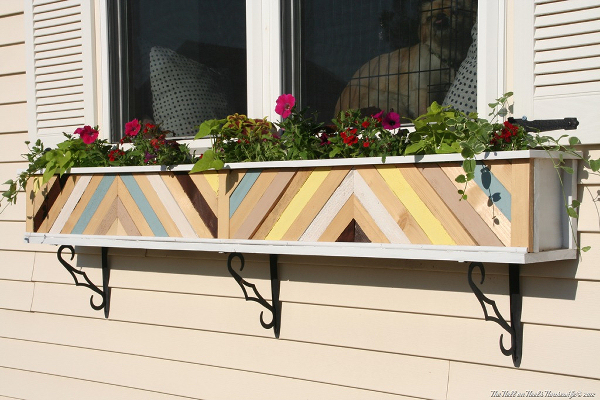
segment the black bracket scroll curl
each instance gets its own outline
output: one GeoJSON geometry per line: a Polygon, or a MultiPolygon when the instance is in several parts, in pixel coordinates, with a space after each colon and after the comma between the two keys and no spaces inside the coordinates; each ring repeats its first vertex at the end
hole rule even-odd
{"type": "Polygon", "coordinates": [[[64,260],[62,254],[63,250],[68,249],[71,253],[70,260],[73,260],[75,253],[73,246],[69,245],[61,245],[57,252],[57,257],[59,261],[71,275],[74,281],[76,286],[83,286],[90,289],[102,297],[102,301],[98,306],[94,302],[94,295],[92,294],[90,298],[90,306],[95,310],[99,310],[104,309],[104,317],[108,319],[110,302],[110,288],[108,287],[109,275],[110,271],[108,267],[107,256],[108,249],[103,247],[102,250],[102,264],[103,290],[99,289],[89,278],[85,272],[78,270],[71,266],[68,262],[64,260]],[[78,276],[82,276],[85,282],[79,281],[78,276]]]}
{"type": "Polygon", "coordinates": [[[520,266],[517,264],[509,264],[509,271],[510,311],[510,315],[511,325],[503,318],[498,309],[495,302],[484,295],[474,282],[472,278],[472,273],[475,268],[479,268],[482,275],[480,284],[483,284],[485,277],[485,270],[483,264],[479,262],[474,262],[470,264],[468,272],[468,281],[470,286],[477,298],[483,310],[486,321],[494,321],[504,329],[511,336],[511,347],[508,349],[504,348],[503,339],[504,334],[501,335],[499,341],[500,349],[505,356],[512,356],[514,366],[519,367],[521,362],[522,354],[522,345],[523,333],[521,320],[522,302],[522,296],[520,292],[520,266]],[[485,304],[491,305],[495,316],[489,314],[485,304]]]}
{"type": "Polygon", "coordinates": [[[277,255],[270,255],[270,268],[271,282],[272,304],[269,304],[258,291],[255,285],[246,281],[232,268],[232,260],[236,257],[240,259],[241,264],[240,268],[240,272],[243,270],[245,261],[242,253],[231,253],[228,258],[227,265],[229,272],[241,288],[243,292],[246,301],[253,301],[258,303],[267,309],[272,315],[271,322],[267,323],[264,320],[264,310],[260,314],[260,322],[264,329],[269,329],[273,328],[275,337],[279,339],[280,327],[280,305],[279,298],[280,282],[278,277],[277,264],[277,255]],[[246,288],[250,288],[254,295],[249,295],[246,288]]]}

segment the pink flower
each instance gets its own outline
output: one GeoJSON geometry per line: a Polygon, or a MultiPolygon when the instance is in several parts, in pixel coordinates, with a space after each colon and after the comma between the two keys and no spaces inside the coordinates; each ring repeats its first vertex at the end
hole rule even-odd
{"type": "Polygon", "coordinates": [[[383,110],[378,113],[374,115],[372,115],[373,118],[380,122],[382,121],[383,117],[383,110]]]}
{"type": "Polygon", "coordinates": [[[283,94],[278,97],[276,103],[275,112],[280,115],[281,115],[283,119],[287,118],[291,113],[291,111],[295,104],[295,97],[291,94],[283,94]]]}
{"type": "Polygon", "coordinates": [[[80,135],[80,137],[84,143],[89,144],[93,143],[97,138],[99,134],[98,130],[95,129],[87,125],[81,128],[77,128],[74,133],[75,134],[80,135]]]}
{"type": "Polygon", "coordinates": [[[125,126],[125,135],[130,136],[136,136],[139,132],[141,128],[141,126],[138,120],[137,119],[133,119],[132,121],[126,123],[125,126]]]}
{"type": "Polygon", "coordinates": [[[389,130],[394,129],[401,127],[400,126],[400,115],[392,111],[390,111],[390,112],[386,114],[382,122],[383,129],[384,128],[389,130]]]}

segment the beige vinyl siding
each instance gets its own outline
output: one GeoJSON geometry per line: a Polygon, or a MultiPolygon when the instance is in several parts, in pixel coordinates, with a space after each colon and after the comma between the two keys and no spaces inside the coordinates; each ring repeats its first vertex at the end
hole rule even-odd
{"type": "MultiPolygon", "coordinates": [[[[493,322],[485,322],[481,308],[467,282],[467,263],[280,256],[282,316],[280,340],[259,325],[260,306],[244,300],[240,288],[226,270],[226,254],[117,249],[109,250],[111,298],[110,319],[89,307],[91,290],[77,286],[56,258],[56,247],[23,244],[25,195],[21,194],[18,205],[0,215],[0,399],[46,400],[85,399],[171,400],[178,399],[361,399],[487,399],[492,390],[588,391],[600,396],[600,227],[597,204],[600,178],[582,170],[579,191],[585,201],[581,207],[580,244],[594,247],[579,260],[522,266],[521,276],[524,333],[523,360],[519,370],[501,353],[497,342],[504,331],[493,322]]],[[[0,183],[15,176],[17,170],[24,167],[19,155],[25,148],[27,118],[13,115],[15,108],[25,107],[25,51],[16,27],[0,48],[0,68],[0,139],[0,183]]],[[[485,283],[479,286],[497,305],[507,319],[509,312],[507,265],[487,264],[485,283]]],[[[269,300],[268,256],[246,255],[246,266],[242,274],[269,300]]],[[[94,283],[101,284],[100,249],[80,248],[73,264],[87,272],[94,283]]],[[[22,0],[0,0],[0,24],[7,15],[14,27],[23,12],[22,0]]]]}

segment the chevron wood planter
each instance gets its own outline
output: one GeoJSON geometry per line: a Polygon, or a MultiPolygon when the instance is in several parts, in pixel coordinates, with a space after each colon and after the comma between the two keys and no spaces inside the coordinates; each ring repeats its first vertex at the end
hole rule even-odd
{"type": "MultiPolygon", "coordinates": [[[[62,177],[56,177],[39,189],[34,177],[28,184],[27,231],[35,234],[138,237],[300,242],[359,242],[409,245],[520,247],[535,252],[572,247],[559,179],[545,152],[523,151],[484,157],[478,164],[476,178],[465,187],[469,199],[460,201],[457,190],[465,188],[453,179],[461,173],[460,156],[454,155],[414,157],[392,157],[384,165],[380,159],[332,160],[293,162],[233,164],[222,170],[190,175],[185,165],[168,172],[155,167],[78,169],[62,177]]],[[[567,197],[575,196],[575,177],[564,176],[567,197]]]]}

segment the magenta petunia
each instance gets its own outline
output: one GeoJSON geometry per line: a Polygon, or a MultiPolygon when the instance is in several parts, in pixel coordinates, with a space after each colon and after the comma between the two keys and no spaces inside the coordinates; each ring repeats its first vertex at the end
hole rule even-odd
{"type": "Polygon", "coordinates": [[[388,129],[388,130],[395,129],[400,127],[400,118],[399,114],[392,111],[388,112],[382,120],[382,124],[383,128],[388,129]]]}
{"type": "Polygon", "coordinates": [[[98,130],[86,125],[84,127],[76,129],[74,133],[75,134],[79,135],[83,142],[87,144],[90,144],[94,142],[97,138],[99,134],[98,130]]]}
{"type": "Polygon", "coordinates": [[[141,128],[141,126],[138,120],[139,119],[134,119],[131,121],[126,123],[125,126],[125,135],[130,136],[136,136],[139,132],[141,128]]]}
{"type": "Polygon", "coordinates": [[[280,115],[281,115],[283,119],[289,117],[295,104],[295,97],[291,94],[283,94],[278,97],[276,103],[275,112],[280,115]]]}

